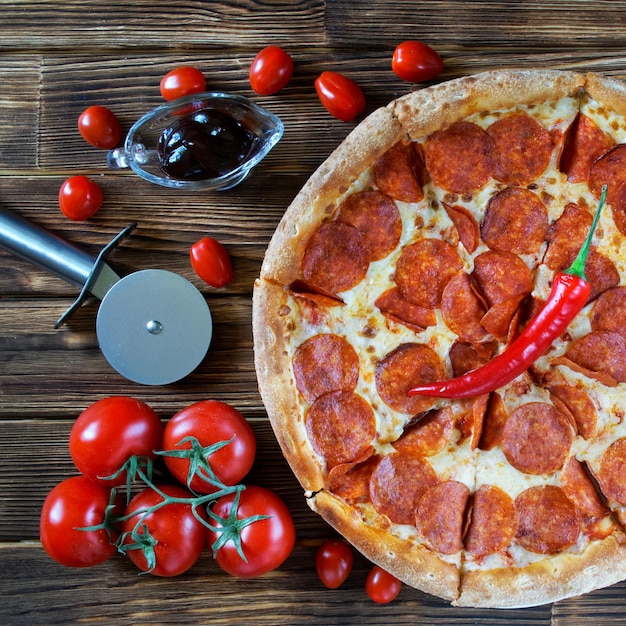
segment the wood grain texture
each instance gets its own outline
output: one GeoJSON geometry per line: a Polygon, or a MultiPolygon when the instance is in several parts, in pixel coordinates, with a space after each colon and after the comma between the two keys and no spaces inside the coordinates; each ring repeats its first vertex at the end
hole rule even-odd
{"type": "Polygon", "coordinates": [[[146,268],[170,269],[188,278],[202,291],[212,311],[215,327],[210,353],[194,374],[171,386],[151,388],[128,382],[112,370],[99,352],[95,331],[96,301],[88,302],[58,331],[52,325],[78,294],[75,287],[0,250],[0,623],[12,625],[95,623],[106,624],[385,624],[570,626],[626,624],[625,583],[537,609],[494,611],[460,609],[406,586],[393,604],[379,607],[367,599],[363,584],[370,565],[357,554],[354,571],[343,588],[330,592],[319,583],[313,565],[315,548],[333,532],[308,506],[277,445],[257,389],[252,350],[251,293],[266,247],[288,204],[310,175],[355,126],[330,118],[317,100],[312,83],[323,69],[341,71],[358,81],[367,97],[367,113],[420,86],[400,81],[389,68],[392,49],[401,41],[412,37],[434,45],[445,60],[444,72],[435,82],[490,69],[546,67],[595,71],[626,80],[626,2],[585,0],[539,2],[356,0],[173,0],[167,4],[141,0],[0,1],[0,204],[95,254],[128,223],[137,221],[137,228],[110,258],[121,273],[146,268]],[[212,397],[235,405],[250,422],[258,439],[258,456],[248,480],[276,490],[287,502],[298,528],[295,552],[279,570],[257,580],[238,580],[222,574],[208,554],[188,573],[174,580],[140,576],[121,556],[92,570],[65,569],[47,558],[38,541],[38,516],[45,494],[56,483],[74,473],[66,440],[75,417],[90,403],[109,395],[134,395],[151,404],[164,421],[190,403],[212,397]],[[87,145],[77,133],[76,118],[89,104],[103,104],[115,111],[126,131],[142,114],[162,102],[157,84],[167,71],[182,64],[196,65],[206,75],[208,88],[249,96],[281,117],[286,127],[283,139],[243,185],[229,192],[182,193],[150,185],[127,171],[108,171],[105,152],[87,145]],[[260,98],[250,90],[247,68],[258,50],[271,43],[282,45],[293,55],[296,66],[293,80],[277,95],[260,98]],[[195,277],[188,260],[189,245],[204,235],[218,238],[232,255],[236,278],[225,289],[214,290],[195,277]],[[56,194],[63,179],[81,172],[100,182],[106,198],[101,211],[87,223],[70,222],[59,213],[56,194]]]}

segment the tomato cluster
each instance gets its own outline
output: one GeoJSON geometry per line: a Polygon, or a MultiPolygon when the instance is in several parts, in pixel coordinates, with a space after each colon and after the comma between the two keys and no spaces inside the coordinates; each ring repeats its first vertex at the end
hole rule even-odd
{"type": "Polygon", "coordinates": [[[239,578],[259,576],[279,566],[290,554],[295,542],[295,528],[289,510],[278,496],[265,488],[238,484],[249,472],[255,459],[256,441],[252,429],[240,412],[224,402],[206,400],[190,405],[172,417],[164,426],[155,411],[144,402],[127,396],[114,396],[99,400],[83,411],[74,424],[69,437],[70,456],[81,475],[68,478],[53,488],[46,498],[41,511],[40,534],[43,547],[52,558],[64,565],[74,567],[94,566],[107,560],[117,551],[124,553],[140,569],[158,576],[174,576],[186,571],[196,563],[207,546],[223,570],[239,578]],[[159,459],[164,461],[158,482],[152,482],[159,459]]]}

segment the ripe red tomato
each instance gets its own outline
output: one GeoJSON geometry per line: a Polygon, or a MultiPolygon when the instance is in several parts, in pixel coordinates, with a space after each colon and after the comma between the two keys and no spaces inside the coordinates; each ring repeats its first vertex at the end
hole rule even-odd
{"type": "Polygon", "coordinates": [[[381,604],[386,604],[394,600],[400,592],[402,586],[402,582],[379,566],[374,566],[366,578],[366,592],[372,601],[381,604]]]}
{"type": "Polygon", "coordinates": [[[366,104],[363,93],[360,88],[355,82],[339,73],[328,71],[324,71],[315,81],[315,89],[322,104],[330,114],[344,122],[349,122],[364,111],[366,104]]]}
{"type": "MultiPolygon", "coordinates": [[[[109,539],[106,530],[79,530],[82,528],[99,525],[104,521],[106,509],[110,501],[111,490],[93,482],[82,476],[75,476],[65,480],[54,487],[45,499],[40,516],[40,537],[43,546],[48,555],[61,564],[72,567],[90,567],[104,562],[116,552],[116,547],[109,539]]],[[[117,504],[122,508],[119,498],[117,504]]]]}
{"type": "Polygon", "coordinates": [[[203,92],[206,90],[206,81],[202,72],[196,68],[189,66],[182,66],[169,72],[160,80],[160,91],[163,98],[169,101],[185,96],[203,92]]]}
{"type": "Polygon", "coordinates": [[[83,175],[79,175],[68,178],[64,181],[60,188],[58,198],[60,209],[65,216],[74,221],[80,221],[88,219],[97,213],[102,204],[103,198],[103,193],[99,185],[94,181],[83,175]]]}
{"type": "Polygon", "coordinates": [[[255,92],[263,96],[273,94],[277,92],[287,85],[292,76],[294,66],[292,57],[278,46],[268,46],[259,52],[254,59],[251,65],[249,76],[250,85],[255,92]]]}
{"type": "Polygon", "coordinates": [[[216,240],[208,237],[204,237],[190,247],[190,259],[192,267],[198,276],[208,284],[216,288],[223,287],[233,280],[233,271],[230,257],[223,245],[216,240]]]}
{"type": "MultiPolygon", "coordinates": [[[[166,424],[163,435],[163,450],[191,449],[191,441],[180,444],[185,437],[194,436],[204,448],[222,441],[233,439],[230,443],[212,454],[207,459],[218,480],[227,485],[236,485],[249,472],[254,462],[256,451],[256,439],[250,426],[240,412],[222,401],[208,400],[193,404],[173,416],[166,424]]],[[[183,484],[187,485],[190,462],[188,458],[178,458],[165,455],[164,460],[171,474],[183,484]]],[[[190,484],[191,489],[199,493],[213,493],[217,488],[196,474],[190,484]]]]}
{"type": "Polygon", "coordinates": [[[78,119],[78,129],[81,135],[87,142],[96,147],[106,149],[110,149],[114,148],[119,144],[122,134],[121,125],[118,119],[114,113],[106,107],[98,105],[92,105],[82,112],[78,119]]]}
{"type": "MultiPolygon", "coordinates": [[[[257,515],[267,515],[271,517],[252,522],[241,530],[241,546],[247,562],[239,556],[234,540],[230,539],[218,549],[215,558],[222,569],[233,576],[248,578],[259,576],[275,569],[283,563],[292,551],[295,541],[295,527],[290,513],[283,501],[273,492],[259,486],[248,486],[241,492],[236,514],[237,520],[257,515]]],[[[212,508],[213,512],[224,519],[229,517],[236,494],[232,494],[218,499],[212,508]]],[[[208,543],[211,547],[220,536],[220,532],[208,531],[208,543]]]]}
{"type": "MultiPolygon", "coordinates": [[[[147,531],[156,543],[154,547],[154,564],[148,561],[142,549],[127,549],[126,554],[137,567],[156,576],[169,577],[178,575],[188,570],[197,562],[205,546],[207,527],[194,516],[191,504],[185,503],[169,503],[148,512],[145,516],[140,513],[165,501],[163,497],[152,488],[147,488],[139,492],[129,503],[123,515],[131,517],[123,522],[121,529],[123,538],[122,546],[134,544],[147,531]],[[131,534],[137,525],[136,538],[131,534]]],[[[185,489],[175,485],[162,485],[157,488],[171,498],[189,498],[194,497],[185,489]]],[[[207,514],[198,506],[197,513],[205,518],[207,514]]]]}
{"type": "Polygon", "coordinates": [[[104,480],[105,477],[114,475],[131,456],[144,456],[152,459],[157,458],[153,451],[158,450],[161,443],[163,427],[159,418],[153,409],[140,400],[125,396],[113,396],[99,400],[84,410],[76,420],[70,432],[69,443],[70,454],[77,469],[87,478],[111,486],[119,486],[126,483],[126,471],[111,480],[104,480]]]}
{"type": "Polygon", "coordinates": [[[423,82],[435,77],[443,71],[443,61],[439,54],[432,48],[422,42],[409,40],[402,43],[396,47],[392,59],[392,68],[396,75],[402,79],[411,82],[423,82]]]}
{"type": "Polygon", "coordinates": [[[353,552],[350,546],[344,541],[337,539],[330,539],[325,541],[321,544],[316,552],[315,561],[316,570],[320,579],[325,586],[330,589],[335,589],[342,585],[345,581],[350,573],[353,565],[353,552]]]}

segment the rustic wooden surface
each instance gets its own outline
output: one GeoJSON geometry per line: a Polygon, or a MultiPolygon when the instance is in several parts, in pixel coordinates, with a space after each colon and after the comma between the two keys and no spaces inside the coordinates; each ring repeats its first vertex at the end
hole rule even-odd
{"type": "Polygon", "coordinates": [[[280,453],[256,388],[251,339],[251,291],[265,248],[286,207],[310,174],[354,126],[332,119],[319,105],[312,80],[325,68],[346,73],[363,87],[370,111],[419,86],[402,82],[389,69],[393,47],[405,39],[417,38],[435,47],[446,61],[438,81],[494,68],[515,67],[593,70],[626,80],[626,2],[582,0],[525,1],[275,0],[170,1],[128,0],[0,1],[0,204],[94,252],[129,222],[138,221],[138,229],[113,256],[119,266],[136,269],[157,267],[176,271],[194,282],[208,298],[216,330],[209,355],[196,372],[177,384],[150,388],[128,382],[110,369],[97,348],[94,326],[96,303],[86,305],[59,331],[52,323],[74,300],[76,288],[0,250],[0,623],[14,625],[95,623],[110,624],[512,624],[558,626],[566,624],[626,624],[626,583],[548,606],[512,611],[460,609],[406,586],[394,603],[383,607],[368,601],[363,585],[370,564],[357,555],[354,571],[341,590],[328,591],[318,582],[313,563],[315,548],[333,532],[305,506],[301,490],[280,453]],[[213,397],[236,405],[251,423],[260,443],[257,461],[248,480],[276,490],[293,511],[298,537],[294,553],[280,569],[257,580],[237,580],[223,574],[207,554],[190,572],[173,580],[140,575],[121,556],[93,569],[75,570],[56,565],[42,550],[38,537],[39,509],[48,490],[74,472],[66,444],[72,422],[84,408],[101,397],[120,394],[137,396],[152,405],[164,420],[192,402],[213,397]],[[284,138],[244,185],[227,193],[186,193],[155,187],[126,172],[108,172],[104,153],[84,143],[76,129],[77,115],[90,104],[105,104],[115,111],[125,127],[161,101],[158,86],[161,75],[182,64],[195,65],[205,73],[209,88],[250,96],[279,115],[286,125],[284,138]],[[280,44],[293,55],[297,69],[290,85],[275,96],[259,98],[250,89],[246,74],[255,52],[270,44],[280,44]],[[234,261],[235,281],[224,290],[213,290],[197,280],[188,263],[188,246],[205,234],[223,241],[234,261]],[[62,217],[57,204],[58,187],[67,176],[82,173],[96,178],[102,185],[106,202],[97,216],[83,224],[62,217]]]}

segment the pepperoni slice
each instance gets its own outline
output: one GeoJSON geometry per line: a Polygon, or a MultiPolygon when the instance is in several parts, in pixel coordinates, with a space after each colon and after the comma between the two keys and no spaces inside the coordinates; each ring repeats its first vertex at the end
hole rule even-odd
{"type": "Polygon", "coordinates": [[[336,466],[328,472],[327,486],[330,491],[347,501],[354,503],[365,501],[369,498],[369,482],[372,474],[380,459],[375,455],[370,455],[365,461],[358,463],[352,463],[336,466]]]}
{"type": "Polygon", "coordinates": [[[473,215],[466,209],[460,206],[451,206],[445,203],[442,203],[448,216],[453,223],[458,233],[460,241],[470,254],[474,252],[480,243],[480,230],[477,222],[473,215]]]}
{"type": "Polygon", "coordinates": [[[450,330],[457,334],[460,339],[470,342],[479,342],[485,340],[490,335],[480,323],[486,312],[484,302],[479,298],[468,274],[461,271],[452,278],[445,287],[442,294],[441,307],[443,320],[450,330]]]}
{"type": "Polygon", "coordinates": [[[600,457],[597,474],[597,478],[602,492],[609,501],[617,502],[621,505],[626,506],[626,482],[624,478],[626,470],[626,436],[612,443],[600,457]]]}
{"type": "Polygon", "coordinates": [[[517,254],[532,254],[538,252],[544,241],[548,227],[547,209],[538,196],[527,188],[511,187],[501,191],[490,198],[481,226],[481,237],[490,249],[511,252],[517,254]]]}
{"type": "Polygon", "coordinates": [[[474,270],[472,274],[489,305],[493,305],[518,298],[522,299],[531,293],[533,286],[533,277],[529,268],[519,256],[510,252],[498,251],[487,251],[477,256],[474,261],[474,270]]]}
{"type": "Polygon", "coordinates": [[[621,234],[626,236],[626,183],[621,183],[615,193],[614,201],[611,207],[614,223],[621,234]]]}
{"type": "Polygon", "coordinates": [[[626,338],[626,287],[617,287],[606,291],[596,300],[593,306],[590,323],[592,330],[601,330],[617,332],[626,338]]]}
{"type": "Polygon", "coordinates": [[[436,313],[433,309],[420,306],[412,303],[402,296],[399,288],[395,287],[386,291],[378,297],[374,305],[378,307],[382,314],[391,319],[399,322],[411,327],[418,332],[437,323],[436,313]]]}
{"type": "Polygon", "coordinates": [[[420,182],[422,175],[423,166],[421,162],[418,144],[398,142],[384,154],[374,163],[373,169],[376,186],[384,193],[397,200],[405,202],[419,202],[425,197],[420,182]]]}
{"type": "Polygon", "coordinates": [[[303,275],[306,282],[313,287],[334,295],[350,289],[362,281],[368,270],[370,259],[370,254],[365,237],[357,228],[341,222],[329,222],[318,229],[309,242],[303,258],[303,275]]]}
{"type": "Polygon", "coordinates": [[[355,227],[362,233],[370,252],[370,261],[380,260],[385,257],[396,248],[402,233],[402,222],[398,208],[391,198],[378,191],[365,191],[353,193],[340,204],[337,220],[355,227]]]}
{"type": "Polygon", "coordinates": [[[554,472],[561,468],[567,457],[574,438],[574,434],[567,418],[553,406],[542,402],[531,402],[520,406],[512,413],[507,420],[502,433],[502,448],[506,457],[513,466],[522,472],[535,475],[554,472]]]}
{"type": "Polygon", "coordinates": [[[616,332],[595,330],[577,340],[572,343],[566,353],[566,357],[574,363],[591,372],[600,372],[608,375],[617,382],[626,382],[626,339],[616,332]]]}
{"type": "Polygon", "coordinates": [[[412,387],[425,382],[432,382],[443,379],[446,375],[445,364],[433,349],[425,345],[417,343],[406,343],[400,345],[384,357],[377,365],[375,377],[377,391],[384,402],[393,409],[402,413],[417,415],[426,411],[433,406],[435,399],[422,396],[409,397],[408,392],[412,387]]]}
{"type": "Polygon", "coordinates": [[[437,477],[432,467],[426,460],[407,451],[399,451],[393,454],[383,457],[372,474],[370,482],[370,495],[372,503],[378,512],[387,516],[393,522],[401,524],[415,524],[415,511],[418,500],[425,490],[437,483],[437,477]]]}
{"type": "Polygon", "coordinates": [[[588,280],[591,286],[591,290],[588,302],[592,301],[605,291],[619,285],[621,278],[619,273],[614,263],[608,257],[597,251],[593,245],[590,249],[585,267],[585,272],[588,280]]]}
{"type": "Polygon", "coordinates": [[[515,536],[518,526],[517,513],[512,498],[500,488],[492,485],[483,485],[471,496],[469,522],[464,540],[465,548],[470,554],[480,557],[499,552],[507,547],[515,536]]]}
{"type": "Polygon", "coordinates": [[[329,467],[354,461],[367,452],[371,445],[376,432],[375,416],[371,407],[362,397],[349,391],[335,391],[320,396],[308,410],[305,419],[306,430],[313,448],[320,456],[324,457],[329,467]]]}
{"type": "Polygon", "coordinates": [[[423,144],[426,168],[432,179],[437,185],[450,192],[461,194],[468,194],[483,187],[491,178],[493,171],[492,155],[493,145],[489,135],[477,125],[469,122],[462,121],[453,124],[444,130],[433,133],[423,144]]]}
{"type": "Polygon", "coordinates": [[[568,130],[559,166],[561,171],[567,175],[568,181],[575,183],[584,182],[588,180],[591,167],[595,160],[609,150],[611,144],[604,132],[588,117],[580,112],[568,130]]]}
{"type": "Polygon", "coordinates": [[[499,445],[501,445],[504,428],[508,418],[508,414],[504,402],[499,394],[494,391],[490,396],[483,424],[482,435],[478,447],[483,450],[490,450],[499,445]]]}
{"type": "Polygon", "coordinates": [[[404,248],[397,263],[395,280],[404,298],[420,306],[428,308],[436,308],[440,306],[442,293],[447,283],[463,266],[463,262],[453,247],[445,241],[433,238],[424,238],[404,248]]]}
{"type": "Polygon", "coordinates": [[[551,385],[549,389],[551,395],[559,399],[567,408],[573,417],[578,431],[584,439],[589,439],[595,436],[597,425],[597,414],[595,406],[586,391],[582,388],[564,384],[551,385]]]}
{"type": "Polygon", "coordinates": [[[571,457],[565,465],[560,475],[560,481],[561,487],[566,495],[576,506],[583,515],[592,518],[603,517],[609,513],[608,509],[604,506],[590,478],[584,468],[583,464],[574,457],[571,457]]]}
{"type": "Polygon", "coordinates": [[[427,488],[420,498],[415,513],[415,525],[427,544],[431,549],[444,554],[454,554],[463,548],[462,538],[465,510],[470,491],[467,486],[457,481],[446,481],[427,488]]]}
{"type": "Polygon", "coordinates": [[[607,198],[607,203],[614,205],[619,187],[626,181],[626,144],[618,144],[612,148],[594,162],[591,168],[589,176],[589,187],[596,198],[600,198],[604,184],[608,185],[607,198]]]}
{"type": "Polygon", "coordinates": [[[544,263],[553,270],[562,270],[571,264],[583,243],[591,225],[592,215],[585,209],[574,203],[569,203],[565,207],[560,217],[551,224],[545,237],[549,244],[544,259],[544,263]]]}
{"type": "Polygon", "coordinates": [[[293,371],[297,388],[307,402],[312,402],[318,397],[325,393],[340,390],[355,391],[359,376],[359,358],[351,344],[344,337],[334,334],[321,334],[309,338],[296,349],[292,362],[293,371]]]}
{"type": "Polygon", "coordinates": [[[510,185],[526,185],[537,179],[547,168],[551,159],[553,148],[553,143],[550,134],[540,123],[530,116],[524,113],[520,113],[501,118],[489,126],[486,130],[494,145],[494,177],[503,182],[510,185]]]}
{"type": "Polygon", "coordinates": [[[417,422],[408,426],[399,439],[392,444],[396,450],[410,450],[415,456],[432,456],[442,451],[451,439],[454,427],[454,417],[450,406],[442,409],[431,412],[417,422]]]}
{"type": "Polygon", "coordinates": [[[580,532],[581,520],[579,512],[560,487],[549,485],[532,487],[522,492],[515,500],[515,505],[518,512],[519,524],[516,536],[517,541],[529,551],[541,554],[556,554],[570,547],[576,543],[580,532]]]}
{"type": "Polygon", "coordinates": [[[474,344],[467,342],[456,341],[451,347],[449,351],[449,356],[451,363],[454,376],[459,376],[483,365],[492,358],[497,346],[496,342],[490,342],[474,344]]]}
{"type": "Polygon", "coordinates": [[[505,342],[510,336],[515,334],[515,329],[511,327],[516,315],[519,311],[523,298],[521,297],[514,298],[493,304],[481,319],[480,323],[483,328],[500,341],[505,342]]]}

